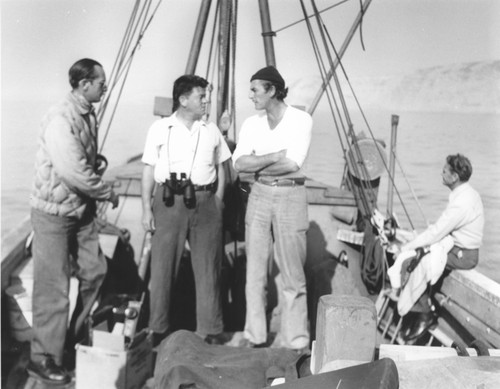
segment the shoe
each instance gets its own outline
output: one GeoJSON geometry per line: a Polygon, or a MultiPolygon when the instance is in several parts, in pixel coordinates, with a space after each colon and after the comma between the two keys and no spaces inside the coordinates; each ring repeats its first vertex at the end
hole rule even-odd
{"type": "Polygon", "coordinates": [[[256,344],[245,338],[243,338],[238,342],[237,347],[246,348],[264,348],[266,347],[266,343],[256,344]]]}
{"type": "Polygon", "coordinates": [[[411,341],[415,340],[419,338],[427,332],[430,328],[434,327],[437,323],[437,318],[435,314],[431,312],[423,312],[414,314],[414,318],[413,322],[409,325],[405,329],[402,333],[402,339],[405,341],[411,341]]]}
{"type": "Polygon", "coordinates": [[[310,354],[311,351],[310,350],[309,346],[305,346],[305,347],[297,349],[293,349],[293,350],[296,354],[301,355],[310,354]]]}
{"type": "Polygon", "coordinates": [[[26,368],[29,375],[37,380],[40,380],[46,383],[54,385],[63,385],[69,383],[71,379],[65,369],[60,366],[56,364],[52,357],[47,357],[39,362],[35,362],[30,360],[26,368]]]}
{"type": "Polygon", "coordinates": [[[254,348],[255,345],[249,340],[249,339],[243,338],[238,342],[237,347],[246,348],[254,348]]]}
{"type": "Polygon", "coordinates": [[[224,345],[228,340],[225,334],[224,333],[220,333],[218,334],[210,334],[205,337],[205,342],[212,345],[224,345]]]}

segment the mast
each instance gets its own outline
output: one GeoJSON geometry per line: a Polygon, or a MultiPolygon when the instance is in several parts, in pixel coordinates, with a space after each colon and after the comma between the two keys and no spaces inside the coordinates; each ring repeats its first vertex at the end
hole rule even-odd
{"type": "Polygon", "coordinates": [[[194,35],[190,51],[187,65],[185,74],[194,74],[195,72],[205,31],[206,26],[211,5],[211,0],[203,0],[201,5],[194,35]]]}
{"type": "Polygon", "coordinates": [[[269,8],[268,0],[259,0],[259,6],[261,22],[262,30],[262,34],[264,42],[265,55],[266,59],[266,64],[269,66],[276,66],[275,54],[274,49],[273,38],[276,34],[272,31],[269,8]]]}
{"type": "Polygon", "coordinates": [[[220,8],[219,35],[219,56],[218,77],[217,100],[217,112],[216,121],[218,122],[227,106],[228,91],[229,85],[229,75],[230,49],[231,23],[232,7],[232,0],[220,0],[219,4],[220,8]]]}
{"type": "Polygon", "coordinates": [[[351,40],[362,21],[363,16],[368,8],[372,0],[366,0],[363,5],[355,20],[338,53],[338,57],[334,61],[332,67],[329,71],[325,78],[324,82],[317,93],[309,109],[309,113],[313,113],[315,110],[329,82],[333,75],[335,70],[349,45],[351,40]]]}

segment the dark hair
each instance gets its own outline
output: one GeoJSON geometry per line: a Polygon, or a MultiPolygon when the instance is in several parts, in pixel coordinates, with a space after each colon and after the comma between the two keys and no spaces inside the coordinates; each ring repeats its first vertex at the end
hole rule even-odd
{"type": "Polygon", "coordinates": [[[84,79],[89,79],[91,80],[96,78],[95,71],[96,66],[103,67],[100,63],[92,59],[84,58],[74,63],[71,67],[69,71],[69,82],[73,89],[78,88],[79,82],[84,79]]]}
{"type": "Polygon", "coordinates": [[[178,108],[180,104],[179,100],[181,96],[190,94],[194,88],[198,87],[205,88],[209,85],[208,81],[201,77],[194,75],[183,75],[177,79],[174,83],[173,90],[173,104],[172,111],[175,112],[178,108]]]}
{"type": "Polygon", "coordinates": [[[449,155],[446,160],[447,164],[449,165],[452,171],[456,173],[459,177],[460,181],[467,182],[470,178],[472,174],[472,166],[468,158],[461,154],[457,154],[455,155],[449,155]]]}
{"type": "Polygon", "coordinates": [[[282,101],[287,97],[288,89],[280,85],[273,83],[269,81],[262,81],[264,89],[266,90],[266,93],[273,85],[275,88],[275,92],[276,90],[275,96],[277,100],[282,101]]]}

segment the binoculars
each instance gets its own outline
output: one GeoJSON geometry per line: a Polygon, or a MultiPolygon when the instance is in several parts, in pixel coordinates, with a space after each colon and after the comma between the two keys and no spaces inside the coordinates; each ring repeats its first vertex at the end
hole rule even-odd
{"type": "Polygon", "coordinates": [[[190,179],[186,178],[186,173],[180,173],[180,178],[178,181],[176,173],[170,173],[170,179],[165,181],[163,191],[163,201],[165,206],[169,207],[173,205],[175,199],[175,195],[183,195],[183,201],[186,207],[190,209],[195,207],[196,202],[195,189],[190,179]]]}

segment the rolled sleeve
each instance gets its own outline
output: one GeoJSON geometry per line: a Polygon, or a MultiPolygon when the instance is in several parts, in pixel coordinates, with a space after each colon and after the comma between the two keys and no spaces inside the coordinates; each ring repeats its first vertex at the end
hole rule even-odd
{"type": "Polygon", "coordinates": [[[312,136],[312,127],[313,123],[310,115],[304,115],[302,119],[301,125],[297,126],[297,129],[294,134],[292,143],[287,150],[286,157],[295,162],[299,166],[297,167],[301,168],[308,154],[312,136]]]}
{"type": "Polygon", "coordinates": [[[148,132],[141,161],[145,164],[152,166],[154,166],[157,164],[159,156],[159,149],[161,145],[158,139],[158,132],[160,129],[160,125],[158,120],[157,122],[153,123],[148,132]]]}
{"type": "Polygon", "coordinates": [[[216,156],[215,160],[215,164],[219,164],[222,163],[231,158],[231,153],[228,146],[225,140],[220,132],[217,127],[217,134],[218,142],[216,156]]]}
{"type": "Polygon", "coordinates": [[[246,120],[243,124],[239,134],[239,139],[233,154],[232,157],[232,164],[235,169],[235,164],[238,158],[245,155],[251,155],[254,151],[250,137],[248,131],[248,125],[246,120]]]}

